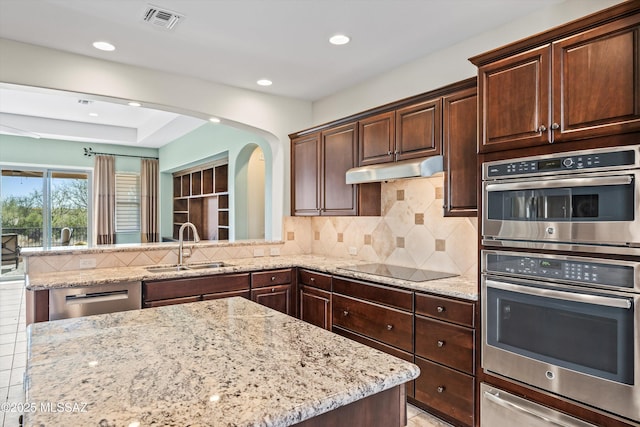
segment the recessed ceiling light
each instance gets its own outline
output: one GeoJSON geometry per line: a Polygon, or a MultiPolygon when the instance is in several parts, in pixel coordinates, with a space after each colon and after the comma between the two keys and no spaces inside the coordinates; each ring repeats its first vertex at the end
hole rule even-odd
{"type": "Polygon", "coordinates": [[[213,123],[220,123],[221,120],[220,119],[215,117],[211,117],[210,119],[209,117],[209,121],[213,123]]]}
{"type": "Polygon", "coordinates": [[[272,85],[273,82],[271,80],[265,79],[261,79],[257,81],[257,84],[261,86],[268,86],[272,85]]]}
{"type": "Polygon", "coordinates": [[[100,50],[105,51],[114,51],[116,47],[112,44],[108,42],[102,41],[97,41],[93,43],[93,47],[100,50]]]}
{"type": "Polygon", "coordinates": [[[341,34],[336,34],[329,39],[329,42],[334,45],[343,45],[349,43],[350,39],[348,36],[341,34]]]}
{"type": "Polygon", "coordinates": [[[90,115],[88,116],[94,117],[98,117],[98,113],[92,112],[88,114],[90,115]]]}
{"type": "Polygon", "coordinates": [[[136,102],[129,102],[128,105],[134,107],[140,107],[141,105],[140,103],[136,102]]]}

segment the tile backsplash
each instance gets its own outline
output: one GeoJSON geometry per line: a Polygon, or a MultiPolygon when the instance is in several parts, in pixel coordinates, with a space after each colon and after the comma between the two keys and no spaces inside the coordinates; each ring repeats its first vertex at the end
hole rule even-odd
{"type": "Polygon", "coordinates": [[[382,184],[382,217],[286,217],[284,223],[285,246],[284,253],[311,253],[318,255],[334,256],[456,273],[475,280],[477,273],[477,218],[443,217],[443,173],[433,177],[399,180],[382,184]]]}

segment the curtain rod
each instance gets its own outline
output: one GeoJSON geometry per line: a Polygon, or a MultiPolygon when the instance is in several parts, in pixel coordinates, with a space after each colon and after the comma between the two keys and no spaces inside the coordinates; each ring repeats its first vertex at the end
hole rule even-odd
{"type": "Polygon", "coordinates": [[[153,159],[158,160],[158,157],[142,156],[136,155],[118,154],[112,153],[96,152],[91,148],[83,148],[84,150],[84,155],[90,157],[96,155],[109,155],[123,157],[131,157],[145,159],[153,159]]]}

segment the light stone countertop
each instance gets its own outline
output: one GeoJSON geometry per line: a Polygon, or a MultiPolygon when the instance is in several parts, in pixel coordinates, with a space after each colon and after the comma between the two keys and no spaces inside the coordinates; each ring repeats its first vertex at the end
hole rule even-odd
{"type": "Polygon", "coordinates": [[[333,258],[311,255],[261,257],[223,260],[228,266],[223,267],[161,273],[150,272],[144,267],[126,267],[91,269],[34,274],[27,275],[26,286],[28,290],[37,290],[98,285],[128,281],[160,280],[164,279],[196,277],[206,275],[254,271],[268,269],[300,267],[335,275],[389,285],[411,290],[427,292],[465,299],[474,301],[478,299],[477,282],[462,276],[419,282],[389,278],[382,276],[345,270],[339,268],[356,264],[365,264],[369,262],[337,258],[333,258]]]}
{"type": "Polygon", "coordinates": [[[232,298],[33,324],[28,327],[28,358],[25,381],[26,401],[39,409],[35,412],[25,411],[24,426],[130,426],[134,425],[213,426],[288,426],[414,379],[420,374],[417,366],[244,299],[232,298]],[[39,410],[48,403],[55,408],[57,404],[68,404],[70,409],[83,409],[87,412],[60,412],[39,410]]]}

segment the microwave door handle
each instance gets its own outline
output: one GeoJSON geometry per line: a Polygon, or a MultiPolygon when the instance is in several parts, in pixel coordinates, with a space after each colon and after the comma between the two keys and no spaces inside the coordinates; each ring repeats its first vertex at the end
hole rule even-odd
{"type": "Polygon", "coordinates": [[[615,308],[631,309],[632,305],[630,300],[622,298],[614,298],[596,295],[575,293],[549,289],[544,289],[518,285],[490,280],[486,280],[486,285],[489,287],[536,296],[552,298],[581,303],[593,304],[615,308]]]}
{"type": "Polygon", "coordinates": [[[508,183],[492,183],[486,184],[486,192],[496,191],[525,190],[555,188],[588,187],[595,186],[630,185],[633,181],[633,177],[628,174],[623,176],[592,177],[588,178],[575,178],[559,179],[536,181],[531,181],[508,183]]]}

